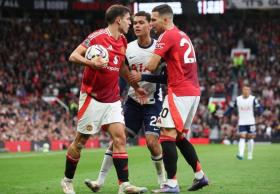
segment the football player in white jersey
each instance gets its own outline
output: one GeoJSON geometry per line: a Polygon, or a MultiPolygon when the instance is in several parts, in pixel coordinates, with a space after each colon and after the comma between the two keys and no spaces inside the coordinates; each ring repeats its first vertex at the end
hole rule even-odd
{"type": "MultiPolygon", "coordinates": [[[[126,51],[126,57],[128,64],[134,75],[130,78],[134,80],[136,73],[139,77],[138,84],[147,91],[147,99],[145,103],[139,101],[134,89],[130,86],[128,93],[128,98],[124,105],[124,113],[125,123],[127,130],[127,136],[131,137],[135,137],[143,126],[144,127],[147,146],[151,154],[151,158],[154,164],[158,177],[158,182],[161,187],[166,180],[165,171],[162,156],[162,151],[159,142],[159,137],[160,131],[156,124],[157,118],[162,108],[162,96],[160,83],[166,84],[167,80],[166,75],[162,75],[160,71],[152,73],[145,69],[145,65],[153,53],[157,41],[151,38],[150,33],[151,28],[150,23],[151,18],[150,14],[143,11],[140,11],[134,15],[133,26],[134,32],[137,37],[136,40],[129,43],[126,51]]],[[[99,174],[98,179],[94,181],[89,179],[85,180],[85,184],[94,192],[96,192],[101,188],[105,181],[105,179],[109,170],[113,164],[112,157],[112,149],[110,146],[105,154],[99,174]]]]}
{"type": "Polygon", "coordinates": [[[259,103],[256,97],[252,95],[251,94],[250,86],[244,85],[242,89],[242,95],[238,96],[230,105],[228,109],[224,114],[224,117],[228,115],[236,108],[238,112],[238,129],[240,138],[239,141],[238,151],[237,158],[241,160],[245,159],[244,158],[244,156],[246,137],[248,141],[248,154],[247,156],[248,160],[252,160],[253,156],[254,140],[256,132],[256,128],[255,113],[259,115],[263,112],[262,106],[259,103]]]}

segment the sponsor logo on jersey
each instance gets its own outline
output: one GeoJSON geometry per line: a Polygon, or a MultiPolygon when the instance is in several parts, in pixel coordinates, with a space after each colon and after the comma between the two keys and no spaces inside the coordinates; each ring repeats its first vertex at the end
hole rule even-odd
{"type": "Polygon", "coordinates": [[[118,72],[120,68],[116,67],[108,66],[104,66],[102,67],[110,71],[117,71],[118,72]]]}
{"type": "Polygon", "coordinates": [[[116,66],[118,64],[119,60],[118,56],[115,56],[113,60],[113,62],[116,66]]]}

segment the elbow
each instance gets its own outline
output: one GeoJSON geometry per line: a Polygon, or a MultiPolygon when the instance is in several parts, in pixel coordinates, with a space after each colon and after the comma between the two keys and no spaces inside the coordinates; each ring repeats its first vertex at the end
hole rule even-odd
{"type": "Polygon", "coordinates": [[[68,62],[74,62],[75,60],[74,54],[72,52],[71,55],[70,55],[68,60],[70,61],[68,62]]]}

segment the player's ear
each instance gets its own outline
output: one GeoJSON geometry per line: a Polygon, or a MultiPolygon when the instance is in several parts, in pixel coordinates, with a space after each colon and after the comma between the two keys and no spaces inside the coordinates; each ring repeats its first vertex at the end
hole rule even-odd
{"type": "Polygon", "coordinates": [[[150,21],[149,26],[149,30],[152,30],[152,25],[150,21]]]}
{"type": "Polygon", "coordinates": [[[117,16],[119,17],[116,17],[116,21],[118,25],[119,24],[121,23],[121,17],[117,16]]]}

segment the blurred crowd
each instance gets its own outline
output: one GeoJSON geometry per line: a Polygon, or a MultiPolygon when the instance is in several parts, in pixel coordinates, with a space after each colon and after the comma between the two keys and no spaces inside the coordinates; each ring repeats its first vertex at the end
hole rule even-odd
{"type": "Polygon", "coordinates": [[[193,125],[193,136],[206,136],[212,130],[212,138],[236,139],[236,130],[238,119],[236,112],[229,117],[225,118],[222,117],[223,113],[227,107],[222,105],[218,106],[215,111],[209,110],[209,97],[225,97],[227,104],[231,101],[233,96],[240,95],[241,88],[244,83],[249,84],[252,90],[252,95],[256,96],[265,110],[261,117],[256,117],[257,127],[257,138],[263,138],[267,139],[280,137],[280,80],[278,76],[280,72],[280,38],[279,34],[280,28],[280,23],[279,19],[255,19],[251,20],[249,19],[241,21],[230,18],[223,20],[219,19],[214,22],[204,21],[190,23],[178,22],[182,24],[181,28],[188,32],[195,46],[199,68],[200,80],[202,92],[202,101],[193,125]],[[236,67],[232,58],[230,57],[231,49],[236,47],[247,48],[251,49],[251,55],[250,59],[244,61],[240,67],[236,67]],[[239,90],[234,95],[234,86],[236,85],[239,90]]]}
{"type": "MultiPolygon", "coordinates": [[[[93,26],[83,24],[82,22],[46,20],[28,20],[11,19],[7,20],[0,20],[1,29],[0,34],[0,78],[0,141],[15,140],[70,140],[74,138],[77,119],[78,99],[83,68],[78,65],[68,63],[67,59],[72,50],[92,31],[105,25],[99,22],[93,26]],[[44,96],[54,96],[58,100],[45,100],[44,96]],[[63,102],[67,107],[61,106],[58,101],[63,102]]],[[[228,106],[217,106],[214,111],[209,109],[209,98],[216,96],[224,97],[228,103],[234,94],[234,85],[241,87],[244,82],[250,83],[253,94],[258,97],[265,110],[262,116],[257,119],[257,137],[264,138],[280,137],[279,111],[280,107],[280,82],[278,76],[280,72],[279,58],[280,54],[280,38],[279,34],[280,28],[279,20],[247,21],[241,24],[240,21],[230,21],[222,20],[210,22],[205,19],[197,22],[187,22],[179,17],[176,21],[180,28],[188,33],[195,47],[199,68],[200,81],[202,93],[201,103],[193,123],[191,137],[225,138],[234,139],[236,135],[237,114],[233,114],[229,117],[223,118],[222,113],[228,106]],[[251,60],[245,60],[241,71],[235,74],[233,61],[230,57],[231,49],[240,46],[251,49],[251,60]]],[[[101,134],[102,139],[108,138],[101,134]]]]}

